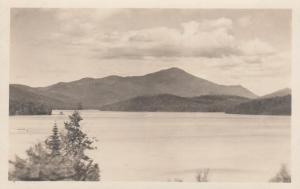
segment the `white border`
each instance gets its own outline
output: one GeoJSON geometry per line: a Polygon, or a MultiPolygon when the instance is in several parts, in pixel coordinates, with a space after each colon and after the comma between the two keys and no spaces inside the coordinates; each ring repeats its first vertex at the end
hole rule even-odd
{"type": "Polygon", "coordinates": [[[89,188],[106,188],[113,189],[122,188],[139,189],[143,188],[148,189],[160,188],[167,189],[206,188],[217,189],[222,188],[239,189],[243,188],[250,189],[258,188],[269,189],[276,189],[283,188],[287,189],[300,188],[300,122],[299,118],[300,106],[300,89],[299,91],[300,83],[300,47],[300,3],[295,0],[230,0],[150,0],[110,0],[108,1],[92,0],[5,0],[0,0],[0,80],[0,166],[0,188],[27,188],[33,189],[42,187],[45,189],[52,188],[70,188],[74,189],[89,188]],[[293,10],[293,35],[292,39],[293,43],[292,83],[292,100],[293,104],[292,129],[292,184],[256,183],[170,183],[148,182],[54,182],[17,182],[15,183],[7,181],[8,159],[8,104],[9,58],[9,24],[10,8],[14,7],[30,7],[61,8],[220,8],[241,9],[239,8],[249,9],[253,8],[260,9],[276,9],[280,8],[293,10]]]}

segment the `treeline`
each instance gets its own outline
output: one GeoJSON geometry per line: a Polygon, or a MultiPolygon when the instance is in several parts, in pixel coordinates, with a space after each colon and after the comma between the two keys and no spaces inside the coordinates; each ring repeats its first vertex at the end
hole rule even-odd
{"type": "Polygon", "coordinates": [[[28,102],[22,102],[18,101],[10,100],[9,107],[9,115],[51,115],[52,111],[52,108],[48,105],[43,104],[43,103],[27,101],[28,102]]]}
{"type": "Polygon", "coordinates": [[[145,96],[140,96],[130,99],[123,101],[110,104],[100,107],[100,110],[105,111],[132,111],[141,112],[145,111],[156,112],[221,112],[237,114],[264,115],[291,115],[291,95],[289,95],[278,97],[251,99],[246,98],[237,96],[223,95],[205,95],[197,97],[183,97],[167,94],[159,94],[161,95],[145,96]]]}
{"type": "Polygon", "coordinates": [[[158,111],[165,112],[224,112],[228,108],[249,100],[249,99],[243,97],[226,95],[205,95],[197,97],[182,97],[169,94],[158,94],[160,95],[146,96],[140,96],[127,100],[107,105],[100,107],[100,110],[105,111],[138,111],[143,112],[141,111],[160,112],[158,111]]]}
{"type": "Polygon", "coordinates": [[[261,115],[291,115],[291,95],[287,95],[285,96],[279,97],[265,98],[250,100],[252,101],[245,102],[233,107],[226,110],[226,113],[242,114],[261,115]]]}
{"type": "Polygon", "coordinates": [[[9,97],[9,111],[10,115],[46,115],[51,114],[52,109],[77,109],[75,108],[80,105],[78,105],[63,101],[56,98],[49,97],[42,94],[36,91],[36,89],[22,85],[10,85],[9,90],[10,90],[9,97]]]}

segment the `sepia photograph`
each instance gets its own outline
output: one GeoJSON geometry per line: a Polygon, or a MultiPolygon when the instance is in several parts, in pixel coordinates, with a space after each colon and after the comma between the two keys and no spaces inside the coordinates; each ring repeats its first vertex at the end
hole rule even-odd
{"type": "Polygon", "coordinates": [[[291,183],[292,177],[291,115],[292,93],[291,77],[292,51],[292,9],[244,9],[126,8],[10,8],[9,96],[8,157],[8,181],[33,181],[168,182],[259,183],[291,183]]]}

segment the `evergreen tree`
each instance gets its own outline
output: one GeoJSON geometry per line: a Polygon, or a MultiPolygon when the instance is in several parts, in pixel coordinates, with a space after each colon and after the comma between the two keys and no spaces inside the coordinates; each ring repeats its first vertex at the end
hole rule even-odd
{"type": "Polygon", "coordinates": [[[65,123],[66,134],[60,133],[59,134],[57,126],[55,123],[52,130],[52,135],[43,143],[39,143],[27,150],[27,158],[23,159],[17,156],[16,157],[15,161],[10,161],[12,168],[9,172],[9,179],[11,180],[34,181],[32,180],[41,181],[49,180],[53,181],[62,180],[91,181],[96,181],[100,180],[100,173],[98,164],[94,163],[92,159],[85,154],[85,150],[90,149],[95,149],[93,145],[94,140],[88,138],[86,134],[82,132],[79,123],[82,119],[79,112],[75,111],[70,117],[69,115],[70,121],[65,123]]]}
{"type": "Polygon", "coordinates": [[[203,169],[199,171],[196,177],[197,182],[208,182],[208,179],[209,169],[203,169]]]}
{"type": "Polygon", "coordinates": [[[290,183],[291,181],[291,176],[287,169],[286,165],[282,165],[279,172],[272,178],[271,177],[270,182],[277,182],[290,183]]]}
{"type": "Polygon", "coordinates": [[[58,155],[60,154],[61,142],[59,135],[58,128],[57,129],[57,124],[55,123],[52,130],[52,135],[46,140],[46,144],[49,149],[50,149],[53,155],[58,155]]]}
{"type": "Polygon", "coordinates": [[[82,110],[83,108],[82,103],[80,101],[77,105],[77,110],[82,110]]]}
{"type": "Polygon", "coordinates": [[[69,116],[70,121],[69,122],[65,122],[65,128],[67,131],[66,135],[63,138],[65,146],[65,151],[66,155],[72,156],[74,160],[74,162],[76,162],[74,166],[76,174],[74,176],[74,180],[91,180],[95,179],[99,180],[99,169],[97,164],[93,163],[93,160],[85,154],[86,149],[87,150],[92,150],[96,148],[96,147],[92,146],[95,141],[95,140],[88,137],[81,129],[80,122],[82,119],[78,111],[74,111],[72,115],[69,116]],[[90,174],[93,173],[95,174],[90,174]]]}

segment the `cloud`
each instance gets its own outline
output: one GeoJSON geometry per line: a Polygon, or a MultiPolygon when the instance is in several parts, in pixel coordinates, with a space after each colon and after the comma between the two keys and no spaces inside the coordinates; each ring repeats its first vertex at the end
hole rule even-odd
{"type": "Polygon", "coordinates": [[[231,56],[243,56],[247,63],[260,63],[261,56],[267,56],[275,52],[274,48],[266,42],[257,39],[246,41],[241,41],[234,36],[233,29],[234,25],[232,20],[228,18],[224,18],[205,20],[200,22],[192,21],[181,23],[178,28],[162,27],[155,27],[136,30],[106,32],[101,30],[97,24],[99,21],[117,13],[108,11],[96,14],[92,12],[83,11],[72,15],[72,11],[67,12],[60,12],[55,16],[60,20],[61,26],[58,32],[51,35],[53,41],[58,45],[60,43],[68,48],[72,48],[79,49],[86,52],[90,57],[100,59],[134,59],[157,58],[203,57],[212,58],[219,58],[231,56]]]}
{"type": "Polygon", "coordinates": [[[206,20],[202,22],[191,21],[181,24],[181,29],[177,29],[164,27],[148,28],[146,29],[129,31],[122,33],[101,34],[96,37],[99,40],[95,42],[98,44],[94,46],[93,51],[98,52],[96,57],[111,58],[141,58],[145,56],[162,57],[221,57],[233,54],[239,54],[241,50],[237,48],[237,43],[235,38],[231,33],[232,25],[232,21],[228,19],[222,18],[215,20],[206,20]]]}
{"type": "Polygon", "coordinates": [[[242,43],[241,48],[243,52],[247,55],[263,55],[272,54],[276,51],[275,50],[272,46],[265,42],[258,39],[253,39],[255,40],[251,40],[244,43],[242,43]]]}
{"type": "Polygon", "coordinates": [[[11,34],[12,38],[11,43],[12,49],[11,53],[12,81],[20,83],[32,83],[36,86],[53,83],[59,81],[69,81],[88,76],[95,77],[102,77],[113,74],[126,76],[131,75],[140,75],[171,67],[178,67],[202,78],[222,84],[240,84],[261,94],[285,86],[289,82],[291,57],[290,53],[281,53],[290,50],[289,38],[290,32],[289,22],[291,13],[286,14],[280,11],[275,14],[272,9],[270,15],[266,10],[246,11],[224,11],[230,14],[217,10],[207,15],[205,10],[203,15],[201,10],[181,10],[137,9],[133,10],[123,9],[14,9],[12,15],[11,34]],[[26,80],[24,70],[31,68],[26,80]],[[53,71],[59,70],[57,77],[53,77],[53,71]],[[273,30],[277,32],[269,36],[269,32],[273,30]],[[65,74],[61,74],[64,69],[65,74]],[[20,76],[24,76],[23,80],[20,76]]]}
{"type": "Polygon", "coordinates": [[[59,29],[62,33],[70,35],[86,35],[91,33],[92,32],[96,32],[96,30],[100,22],[122,11],[118,9],[101,9],[101,11],[94,9],[70,9],[67,11],[62,11],[58,9],[56,9],[54,16],[58,21],[60,23],[60,27],[59,29]]]}
{"type": "Polygon", "coordinates": [[[237,23],[242,27],[248,27],[252,22],[252,18],[249,16],[242,16],[244,17],[239,17],[241,18],[237,19],[237,23]]]}

